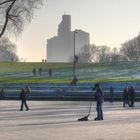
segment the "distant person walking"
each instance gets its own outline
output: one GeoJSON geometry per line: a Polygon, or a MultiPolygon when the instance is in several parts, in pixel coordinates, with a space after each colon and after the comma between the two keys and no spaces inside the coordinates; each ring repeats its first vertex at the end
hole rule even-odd
{"type": "Polygon", "coordinates": [[[26,102],[27,95],[25,94],[27,94],[24,88],[21,88],[20,98],[21,102],[21,107],[19,111],[23,111],[23,105],[25,105],[26,109],[27,112],[29,110],[29,108],[26,102]]]}
{"type": "Polygon", "coordinates": [[[32,71],[34,78],[36,75],[36,69],[34,67],[32,71]]]}
{"type": "Polygon", "coordinates": [[[134,107],[135,97],[135,90],[133,86],[130,86],[129,90],[130,102],[130,107],[134,107]]]}
{"type": "Polygon", "coordinates": [[[15,61],[13,60],[15,59],[11,58],[11,62],[15,61]]]}
{"type": "Polygon", "coordinates": [[[40,76],[42,76],[42,68],[38,68],[40,69],[38,71],[40,76]]]}
{"type": "Polygon", "coordinates": [[[127,106],[126,105],[126,103],[129,107],[129,87],[127,86],[125,86],[123,93],[123,107],[127,106]]]}
{"type": "Polygon", "coordinates": [[[2,88],[0,92],[0,98],[4,98],[5,96],[5,92],[3,88],[2,88]]]}
{"type": "Polygon", "coordinates": [[[50,68],[48,72],[49,74],[50,79],[52,76],[52,70],[50,68]]]}
{"type": "Polygon", "coordinates": [[[109,90],[111,91],[109,91],[110,95],[110,102],[114,102],[113,101],[114,90],[112,86],[111,85],[109,90]]]}
{"type": "Polygon", "coordinates": [[[78,80],[75,75],[73,79],[71,82],[71,83],[72,86],[76,86],[78,81],[78,80]]]}
{"type": "Polygon", "coordinates": [[[103,120],[103,113],[102,109],[103,97],[103,93],[101,88],[99,84],[95,84],[95,97],[96,103],[97,117],[93,120],[103,120]]]}
{"type": "Polygon", "coordinates": [[[31,88],[28,86],[26,86],[25,89],[26,93],[29,94],[31,93],[31,88]]]}

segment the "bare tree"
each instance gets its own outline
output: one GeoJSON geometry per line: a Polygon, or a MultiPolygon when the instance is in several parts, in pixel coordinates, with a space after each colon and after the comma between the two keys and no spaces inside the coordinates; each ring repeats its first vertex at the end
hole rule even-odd
{"type": "Polygon", "coordinates": [[[94,45],[90,45],[88,46],[84,46],[81,50],[78,55],[78,58],[79,62],[84,63],[98,62],[100,63],[109,62],[110,60],[110,53],[111,55],[110,50],[110,48],[106,46],[98,46],[94,45]]]}
{"type": "Polygon", "coordinates": [[[17,55],[16,48],[17,48],[15,44],[11,42],[8,38],[2,37],[4,38],[0,38],[0,61],[9,61],[7,62],[12,61],[13,62],[14,61],[18,61],[19,59],[17,55]]]}
{"type": "Polygon", "coordinates": [[[140,35],[130,40],[125,42],[126,43],[123,43],[121,48],[121,52],[124,56],[125,57],[126,57],[128,61],[136,61],[140,60],[140,35]]]}
{"type": "Polygon", "coordinates": [[[81,47],[81,51],[78,53],[77,57],[78,55],[78,62],[83,63],[88,63],[92,62],[91,57],[91,48],[92,47],[88,46],[85,45],[82,49],[81,47]]]}
{"type": "Polygon", "coordinates": [[[91,61],[94,62],[99,62],[99,47],[94,44],[92,45],[90,45],[91,50],[90,48],[91,52],[91,61]]]}
{"type": "Polygon", "coordinates": [[[42,5],[43,0],[0,0],[0,38],[2,37],[5,32],[11,32],[17,35],[18,33],[22,33],[21,32],[24,28],[25,23],[29,23],[31,20],[33,16],[34,10],[38,8],[39,8],[40,5],[42,5]]]}
{"type": "Polygon", "coordinates": [[[110,60],[110,48],[107,46],[98,46],[99,50],[98,53],[98,57],[100,58],[98,58],[100,63],[103,63],[111,61],[110,60]]]}
{"type": "Polygon", "coordinates": [[[111,52],[110,53],[110,62],[115,63],[123,61],[127,61],[127,59],[123,56],[125,55],[122,55],[121,51],[116,48],[113,48],[111,52]]]}

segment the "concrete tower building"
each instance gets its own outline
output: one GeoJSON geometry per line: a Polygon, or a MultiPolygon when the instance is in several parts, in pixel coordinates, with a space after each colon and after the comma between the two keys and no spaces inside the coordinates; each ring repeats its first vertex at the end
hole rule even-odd
{"type": "MultiPolygon", "coordinates": [[[[64,15],[63,14],[62,19],[61,23],[58,26],[58,35],[54,37],[47,40],[47,61],[50,62],[71,62],[72,59],[70,58],[73,58],[74,48],[74,31],[71,31],[71,16],[69,15],[64,15]]],[[[85,32],[81,30],[76,30],[75,39],[75,53],[77,54],[81,49],[82,48],[86,45],[86,46],[89,45],[89,33],[85,32]]]]}
{"type": "Polygon", "coordinates": [[[63,37],[68,34],[71,30],[71,16],[69,15],[63,15],[62,17],[62,21],[61,22],[58,26],[58,35],[59,37],[63,37]]]}

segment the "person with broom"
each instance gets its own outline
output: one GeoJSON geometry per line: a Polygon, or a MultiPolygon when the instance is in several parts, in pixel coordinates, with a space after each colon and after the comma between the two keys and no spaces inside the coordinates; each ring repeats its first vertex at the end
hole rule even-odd
{"type": "MultiPolygon", "coordinates": [[[[96,103],[97,117],[93,120],[97,120],[95,121],[99,120],[103,120],[103,113],[102,108],[103,98],[103,94],[101,88],[99,84],[95,84],[95,86],[92,90],[94,91],[95,89],[95,101],[98,103],[96,103]]],[[[83,117],[78,119],[78,121],[88,121],[88,118],[90,115],[92,104],[92,99],[90,102],[90,106],[88,115],[87,115],[83,117]]]]}
{"type": "Polygon", "coordinates": [[[95,96],[96,106],[97,116],[94,120],[96,121],[101,120],[103,120],[103,112],[102,108],[103,98],[103,93],[101,88],[99,84],[95,84],[95,96]]]}

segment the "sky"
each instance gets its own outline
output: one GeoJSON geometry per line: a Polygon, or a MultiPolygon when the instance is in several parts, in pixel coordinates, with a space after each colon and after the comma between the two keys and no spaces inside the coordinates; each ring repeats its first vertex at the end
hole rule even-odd
{"type": "Polygon", "coordinates": [[[90,33],[90,43],[97,45],[106,45],[112,48],[120,48],[121,44],[130,39],[138,35],[140,31],[140,16],[139,18],[140,10],[140,0],[47,0],[41,8],[36,11],[33,19],[30,24],[26,25],[24,30],[20,36],[16,39],[12,38],[11,40],[17,44],[17,49],[18,55],[26,61],[31,62],[38,62],[42,60],[42,59],[46,59],[46,47],[47,39],[57,35],[57,31],[58,25],[61,21],[63,13],[71,15],[71,20],[72,30],[81,29],[85,31],[90,33]]]}

